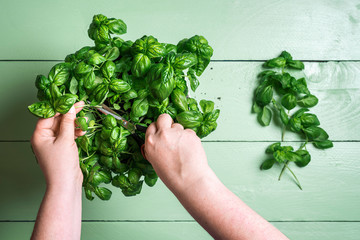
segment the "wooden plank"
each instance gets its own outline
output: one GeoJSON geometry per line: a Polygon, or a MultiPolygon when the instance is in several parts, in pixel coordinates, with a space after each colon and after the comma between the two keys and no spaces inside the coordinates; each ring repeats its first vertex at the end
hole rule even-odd
{"type": "MultiPolygon", "coordinates": [[[[290,166],[298,177],[303,187],[303,192],[298,188],[287,171],[279,183],[277,179],[281,168],[277,166],[267,171],[259,171],[259,165],[268,157],[263,153],[268,143],[207,142],[203,144],[208,157],[209,164],[225,185],[245,202],[266,219],[272,221],[360,221],[360,209],[358,205],[360,198],[360,171],[358,160],[360,153],[360,142],[342,143],[335,143],[335,147],[325,151],[308,148],[312,156],[312,161],[306,168],[300,169],[293,165],[290,166]]],[[[0,220],[34,220],[45,190],[44,180],[30,149],[29,143],[0,143],[0,152],[2,153],[0,175],[0,188],[2,192],[0,200],[0,220]]],[[[125,198],[119,189],[106,185],[114,192],[110,201],[102,201],[97,199],[93,201],[83,200],[83,220],[192,220],[191,216],[186,212],[177,200],[160,180],[153,188],[144,186],[141,194],[135,197],[125,198]]]]}
{"type": "Polygon", "coordinates": [[[319,60],[360,60],[360,49],[357,44],[360,39],[359,22],[360,24],[359,1],[332,1],[322,0],[314,1],[310,0],[294,1],[275,0],[267,1],[258,0],[214,1],[193,1],[189,0],[177,1],[163,1],[159,0],[151,1],[129,0],[123,1],[111,0],[104,4],[94,0],[85,0],[79,1],[65,0],[55,4],[45,0],[39,0],[34,3],[30,1],[23,1],[20,7],[11,0],[3,0],[0,12],[0,21],[4,23],[2,30],[1,59],[52,59],[61,60],[68,54],[86,45],[93,44],[87,35],[87,30],[94,14],[102,13],[110,17],[122,18],[128,24],[128,34],[123,38],[134,40],[146,34],[151,34],[157,37],[160,41],[175,43],[184,38],[197,34],[206,36],[214,49],[214,59],[235,59],[239,60],[262,59],[268,59],[285,49],[294,54],[298,59],[319,60]]]}
{"type": "MultiPolygon", "coordinates": [[[[204,140],[214,141],[218,140],[225,141],[280,141],[280,127],[273,123],[268,127],[263,127],[258,124],[255,114],[249,113],[252,105],[253,92],[257,85],[256,75],[261,71],[261,63],[253,62],[213,62],[201,78],[199,88],[194,96],[199,100],[204,99],[213,100],[221,112],[218,122],[218,129],[204,140]]],[[[358,122],[360,115],[360,62],[326,62],[322,63],[307,63],[304,73],[297,73],[297,77],[307,77],[309,88],[320,100],[319,104],[311,110],[318,115],[322,127],[329,132],[330,138],[337,141],[360,140],[360,126],[358,122]]],[[[37,120],[27,111],[26,107],[36,101],[36,90],[34,83],[37,74],[47,74],[55,62],[0,62],[0,71],[4,80],[0,89],[0,107],[4,113],[0,115],[0,140],[29,140],[37,120]]],[[[285,140],[298,140],[297,134],[286,134],[285,140]]]]}
{"type": "MultiPolygon", "coordinates": [[[[172,239],[176,240],[191,239],[200,239],[198,240],[213,239],[195,222],[115,222],[82,222],[82,234],[81,239],[91,240],[106,239],[110,240],[119,238],[136,240],[137,239],[172,239]]],[[[360,222],[275,222],[274,225],[287,236],[291,239],[297,239],[316,240],[320,239],[335,240],[341,239],[352,240],[357,240],[360,233],[360,222]]],[[[0,222],[0,230],[3,240],[22,239],[29,239],[33,228],[33,222],[0,222]]]]}

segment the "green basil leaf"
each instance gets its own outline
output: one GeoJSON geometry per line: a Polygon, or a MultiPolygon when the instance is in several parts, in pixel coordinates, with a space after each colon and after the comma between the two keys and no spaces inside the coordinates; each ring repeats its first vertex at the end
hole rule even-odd
{"type": "Polygon", "coordinates": [[[315,114],[305,113],[300,117],[302,125],[306,128],[312,126],[316,126],[320,125],[320,123],[316,115],[315,114]]]}
{"type": "Polygon", "coordinates": [[[106,58],[98,53],[94,53],[93,56],[92,54],[88,60],[88,63],[91,65],[98,65],[106,61],[106,58]]]}
{"type": "Polygon", "coordinates": [[[300,118],[291,117],[289,121],[291,131],[296,132],[300,132],[302,128],[302,126],[300,118]]]}
{"type": "Polygon", "coordinates": [[[107,25],[110,32],[114,34],[118,34],[121,35],[126,33],[127,31],[127,26],[121,19],[117,19],[112,18],[108,19],[107,25]]]}
{"type": "Polygon", "coordinates": [[[145,179],[144,179],[146,184],[150,187],[153,187],[156,183],[158,179],[158,177],[156,173],[155,172],[151,174],[147,174],[145,175],[145,179]]]}
{"type": "Polygon", "coordinates": [[[165,99],[169,97],[175,86],[175,81],[173,77],[174,75],[174,71],[172,67],[161,64],[155,64],[150,70],[148,75],[149,77],[150,84],[149,89],[151,93],[154,98],[161,102],[165,99]]]}
{"type": "Polygon", "coordinates": [[[195,92],[199,85],[200,84],[196,76],[195,77],[195,72],[194,70],[190,68],[187,74],[187,76],[190,82],[190,86],[192,91],[195,92]]]}
{"type": "Polygon", "coordinates": [[[273,97],[273,87],[272,85],[268,85],[257,91],[255,98],[258,105],[264,106],[270,103],[273,97]]]}
{"type": "Polygon", "coordinates": [[[264,151],[268,154],[272,154],[276,151],[280,149],[281,145],[281,143],[279,142],[275,143],[274,143],[267,147],[266,151],[264,151]]]}
{"type": "Polygon", "coordinates": [[[77,94],[78,90],[78,82],[75,77],[73,77],[70,82],[69,89],[70,93],[73,94],[77,94]]]}
{"type": "Polygon", "coordinates": [[[50,80],[43,75],[37,75],[35,83],[36,88],[40,90],[45,90],[49,88],[51,82],[50,81],[50,80]]]}
{"type": "Polygon", "coordinates": [[[62,96],[61,96],[57,99],[56,99],[54,103],[54,107],[55,111],[60,113],[63,114],[67,113],[70,109],[75,103],[78,97],[77,95],[71,94],[66,94],[62,96]]]}
{"type": "Polygon", "coordinates": [[[111,175],[112,174],[108,171],[101,170],[93,174],[92,184],[96,186],[97,186],[102,183],[103,183],[107,184],[111,182],[112,179],[111,175]]]}
{"type": "Polygon", "coordinates": [[[111,61],[109,61],[109,60],[105,62],[101,68],[101,71],[104,77],[108,79],[112,78],[115,74],[115,63],[111,61]]]}
{"type": "Polygon", "coordinates": [[[290,60],[292,60],[292,57],[290,53],[286,51],[283,51],[280,55],[280,57],[282,57],[288,62],[290,60]]]}
{"type": "Polygon", "coordinates": [[[117,126],[117,121],[114,116],[107,114],[109,115],[106,115],[103,121],[102,122],[102,123],[106,128],[111,129],[117,126]]]}
{"type": "Polygon", "coordinates": [[[172,92],[170,97],[175,106],[181,111],[186,111],[188,110],[188,106],[186,96],[183,91],[177,88],[175,88],[172,92]]]}
{"type": "Polygon", "coordinates": [[[268,126],[270,124],[272,116],[272,114],[271,110],[267,107],[265,107],[267,106],[263,107],[262,111],[258,114],[258,120],[260,124],[264,126],[268,126]]]}
{"type": "Polygon", "coordinates": [[[280,118],[282,122],[285,126],[288,124],[289,120],[289,118],[283,107],[281,107],[280,110],[280,118]]]}
{"type": "Polygon", "coordinates": [[[92,92],[90,96],[91,104],[91,105],[95,105],[102,104],[105,100],[106,99],[109,92],[108,85],[104,84],[99,84],[92,92]]]}
{"type": "Polygon", "coordinates": [[[264,65],[267,67],[272,68],[280,68],[285,67],[286,61],[287,60],[283,57],[279,57],[277,58],[271,59],[267,61],[266,61],[264,65]]]}
{"type": "Polygon", "coordinates": [[[42,118],[50,118],[54,116],[55,115],[55,111],[49,102],[45,101],[41,102],[38,102],[28,106],[29,111],[36,116],[42,118]]]}
{"type": "Polygon", "coordinates": [[[297,80],[296,79],[292,77],[291,84],[291,88],[294,92],[304,94],[310,94],[309,89],[308,91],[307,84],[305,78],[301,78],[297,80]]]}
{"type": "Polygon", "coordinates": [[[181,113],[179,113],[176,117],[177,121],[185,128],[195,128],[200,126],[203,120],[203,116],[200,112],[196,111],[185,111],[181,113]]]}
{"type": "Polygon", "coordinates": [[[291,110],[291,109],[295,108],[295,107],[297,103],[295,95],[294,95],[290,93],[286,94],[282,97],[281,103],[283,107],[284,106],[287,110],[291,110]]]}
{"type": "Polygon", "coordinates": [[[100,163],[107,168],[110,169],[113,167],[113,157],[109,156],[101,155],[100,158],[100,163]]]}
{"type": "Polygon", "coordinates": [[[151,61],[149,57],[143,54],[140,53],[136,55],[135,56],[133,60],[131,69],[132,73],[133,74],[137,77],[141,77],[146,74],[149,70],[151,65],[151,61]]]}
{"type": "Polygon", "coordinates": [[[105,43],[105,44],[109,42],[110,40],[109,34],[109,30],[108,26],[102,24],[97,28],[95,29],[93,37],[94,37],[94,41],[100,43],[105,43]]]}
{"type": "Polygon", "coordinates": [[[114,177],[112,181],[112,185],[116,187],[121,187],[119,188],[124,189],[130,187],[131,184],[130,183],[128,178],[124,175],[118,175],[114,177]]]}
{"type": "Polygon", "coordinates": [[[96,187],[94,193],[102,200],[109,200],[111,197],[112,193],[109,189],[102,187],[96,187]]]}
{"type": "Polygon", "coordinates": [[[324,141],[328,139],[329,137],[325,130],[322,129],[322,128],[315,126],[311,126],[302,130],[304,131],[304,132],[309,139],[309,140],[318,141],[324,141]]]}
{"type": "MultiPolygon", "coordinates": [[[[111,90],[112,90],[117,93],[124,93],[128,92],[131,88],[131,87],[126,81],[119,79],[112,79],[109,86],[111,90]]],[[[134,98],[134,92],[132,92],[127,96],[129,97],[133,97],[134,98]]],[[[130,99],[132,98],[128,98],[130,99]]],[[[136,94],[136,91],[135,93],[136,94]]],[[[137,95],[135,96],[136,97],[137,95]]]]}
{"type": "Polygon", "coordinates": [[[114,61],[120,56],[120,52],[118,48],[116,47],[111,47],[113,48],[109,49],[105,55],[105,58],[109,61],[114,61]]]}
{"type": "Polygon", "coordinates": [[[306,150],[297,150],[295,153],[299,155],[300,157],[301,155],[301,159],[300,159],[295,162],[298,167],[304,167],[308,165],[311,160],[311,157],[308,151],[306,150]]]}
{"type": "Polygon", "coordinates": [[[263,170],[267,170],[271,168],[272,168],[273,164],[274,166],[275,160],[276,159],[270,158],[272,159],[268,159],[264,161],[261,165],[260,169],[263,170]]]}
{"type": "Polygon", "coordinates": [[[86,46],[84,47],[83,47],[77,51],[75,52],[75,56],[77,60],[84,60],[86,57],[87,52],[92,49],[91,48],[90,46],[86,46]]]}
{"type": "Polygon", "coordinates": [[[300,99],[299,99],[297,103],[301,106],[304,107],[314,107],[318,102],[318,98],[316,96],[312,95],[308,95],[304,97],[300,99]]]}
{"type": "Polygon", "coordinates": [[[204,114],[207,113],[212,112],[214,109],[214,102],[212,101],[205,100],[201,100],[200,102],[200,106],[202,111],[204,114]]]}
{"type": "Polygon", "coordinates": [[[313,145],[317,148],[321,149],[325,149],[333,147],[333,142],[329,140],[324,140],[326,141],[313,142],[313,145]]]}
{"type": "Polygon", "coordinates": [[[252,107],[252,112],[255,113],[260,113],[262,111],[262,107],[259,106],[256,102],[255,100],[252,107]]]}
{"type": "Polygon", "coordinates": [[[75,122],[78,127],[83,131],[87,131],[88,130],[88,126],[87,121],[84,117],[80,117],[76,118],[75,122]]]}
{"type": "Polygon", "coordinates": [[[304,65],[301,61],[297,60],[287,60],[287,63],[286,63],[288,67],[296,69],[302,70],[304,69],[304,65]]]}
{"type": "Polygon", "coordinates": [[[195,55],[191,53],[184,53],[180,54],[177,54],[175,57],[174,64],[173,62],[173,67],[177,69],[184,70],[191,67],[197,63],[197,60],[196,55],[195,55]]]}
{"type": "Polygon", "coordinates": [[[59,63],[54,66],[51,69],[48,77],[51,82],[58,86],[65,84],[67,82],[71,79],[71,68],[69,63],[59,63]]]}
{"type": "Polygon", "coordinates": [[[142,173],[140,169],[136,168],[131,168],[133,169],[129,170],[128,175],[129,182],[132,184],[137,184],[139,182],[140,178],[142,175],[142,173]]]}
{"type": "Polygon", "coordinates": [[[101,154],[105,155],[106,156],[112,156],[114,152],[112,148],[111,149],[111,144],[109,142],[103,141],[101,144],[99,149],[101,154]]]}
{"type": "Polygon", "coordinates": [[[137,99],[134,101],[132,106],[130,115],[132,119],[135,119],[143,116],[148,112],[149,106],[147,98],[143,98],[141,99],[137,99]]]}

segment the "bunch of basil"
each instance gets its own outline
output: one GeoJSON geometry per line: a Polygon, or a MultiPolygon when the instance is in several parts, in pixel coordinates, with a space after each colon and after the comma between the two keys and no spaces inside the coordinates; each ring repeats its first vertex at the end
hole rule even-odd
{"type": "Polygon", "coordinates": [[[257,117],[260,124],[264,126],[268,126],[272,118],[276,118],[282,123],[282,127],[281,142],[270,144],[265,152],[271,156],[261,164],[261,170],[268,170],[276,163],[283,166],[278,179],[279,181],[286,168],[293,176],[300,189],[302,189],[299,181],[293,171],[290,169],[289,165],[292,161],[299,167],[306,167],[310,162],[311,156],[306,147],[307,143],[312,143],[316,148],[325,149],[333,147],[333,142],[329,140],[329,136],[323,128],[319,127],[320,122],[317,116],[312,113],[308,113],[310,108],[316,106],[318,102],[318,98],[311,93],[307,86],[306,78],[295,79],[288,70],[296,71],[303,70],[304,66],[303,62],[293,59],[290,53],[283,51],[279,57],[268,60],[264,63],[264,67],[272,69],[263,71],[258,75],[260,82],[255,91],[252,111],[258,115],[257,117]],[[284,141],[284,136],[287,129],[300,135],[305,140],[296,152],[292,146],[280,146],[284,141]],[[290,110],[298,110],[291,115],[290,110]]]}
{"type": "MultiPolygon", "coordinates": [[[[127,30],[126,24],[120,19],[108,18],[100,14],[94,16],[87,35],[96,43],[93,47],[87,46],[82,48],[73,54],[68,55],[63,63],[56,64],[51,70],[48,77],[41,75],[37,76],[35,84],[38,90],[37,96],[40,101],[29,106],[29,111],[38,117],[45,118],[53,117],[57,111],[63,114],[67,112],[76,101],[91,101],[90,105],[85,107],[78,115],[76,122],[79,128],[88,132],[83,136],[76,139],[79,148],[80,166],[84,176],[83,184],[87,198],[92,200],[94,192],[101,200],[108,200],[111,196],[111,191],[104,187],[99,187],[101,183],[109,183],[120,188],[125,196],[132,196],[140,193],[144,180],[147,185],[152,186],[156,183],[158,177],[149,162],[143,158],[139,147],[128,131],[119,124],[114,117],[100,113],[93,107],[104,103],[117,112],[123,117],[135,124],[146,126],[155,121],[161,113],[166,113],[186,128],[192,128],[201,138],[206,136],[216,129],[219,110],[215,109],[212,101],[201,100],[199,106],[195,99],[188,97],[188,80],[192,91],[196,90],[199,85],[198,77],[203,73],[210,61],[213,51],[204,37],[196,35],[188,39],[181,40],[177,45],[162,43],[152,36],[144,36],[134,42],[126,41],[119,37],[112,37],[111,34],[124,34],[127,30]]],[[[144,134],[139,133],[140,137],[144,138],[144,134]]]]}

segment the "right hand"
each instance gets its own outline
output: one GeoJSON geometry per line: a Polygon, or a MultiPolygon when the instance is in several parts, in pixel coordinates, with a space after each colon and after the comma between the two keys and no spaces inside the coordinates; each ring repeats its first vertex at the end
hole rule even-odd
{"type": "Polygon", "coordinates": [[[188,129],[184,129],[182,125],[178,123],[174,123],[171,117],[167,114],[163,114],[158,117],[158,120],[149,126],[146,133],[145,144],[145,157],[152,165],[158,175],[168,188],[172,191],[181,191],[189,188],[193,184],[205,177],[210,170],[207,161],[206,155],[201,143],[200,139],[193,130],[188,129]]]}

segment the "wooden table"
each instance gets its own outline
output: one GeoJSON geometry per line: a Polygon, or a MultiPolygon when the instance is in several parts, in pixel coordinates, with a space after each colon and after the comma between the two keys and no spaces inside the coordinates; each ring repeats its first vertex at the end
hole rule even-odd
{"type": "MultiPolygon", "coordinates": [[[[87,35],[88,26],[94,14],[101,13],[109,17],[121,18],[128,24],[128,32],[123,38],[134,40],[145,34],[152,34],[162,42],[176,43],[181,39],[197,34],[205,36],[214,50],[213,60],[200,80],[200,86],[194,97],[213,100],[221,112],[216,131],[203,140],[209,163],[224,184],[249,205],[292,239],[359,239],[360,231],[360,7],[360,1],[354,0],[335,1],[317,0],[253,0],[211,1],[207,0],[159,1],[112,0],[108,1],[81,0],[47,1],[43,0],[25,1],[2,0],[0,8],[1,39],[0,50],[0,107],[2,111],[0,118],[0,151],[2,155],[0,171],[0,239],[28,239],[45,189],[42,174],[32,154],[29,142],[36,120],[27,110],[27,106],[36,100],[35,78],[37,74],[47,74],[52,66],[83,46],[93,44],[87,35]],[[264,60],[275,57],[283,50],[287,50],[297,59],[305,61],[305,69],[299,76],[307,77],[309,89],[320,99],[319,104],[313,109],[334,142],[334,148],[325,151],[309,147],[313,161],[305,168],[292,167],[302,184],[303,191],[299,190],[288,173],[278,182],[279,166],[263,173],[258,167],[266,157],[264,151],[269,142],[280,141],[280,132],[278,126],[261,127],[250,112],[253,91],[257,83],[256,76],[264,60]]],[[[163,183],[159,182],[154,188],[145,187],[139,196],[126,198],[114,187],[112,199],[106,202],[96,199],[91,202],[83,198],[83,211],[82,239],[212,239],[183,208],[163,183]]],[[[284,139],[295,146],[299,144],[295,135],[287,134],[284,139]]]]}

